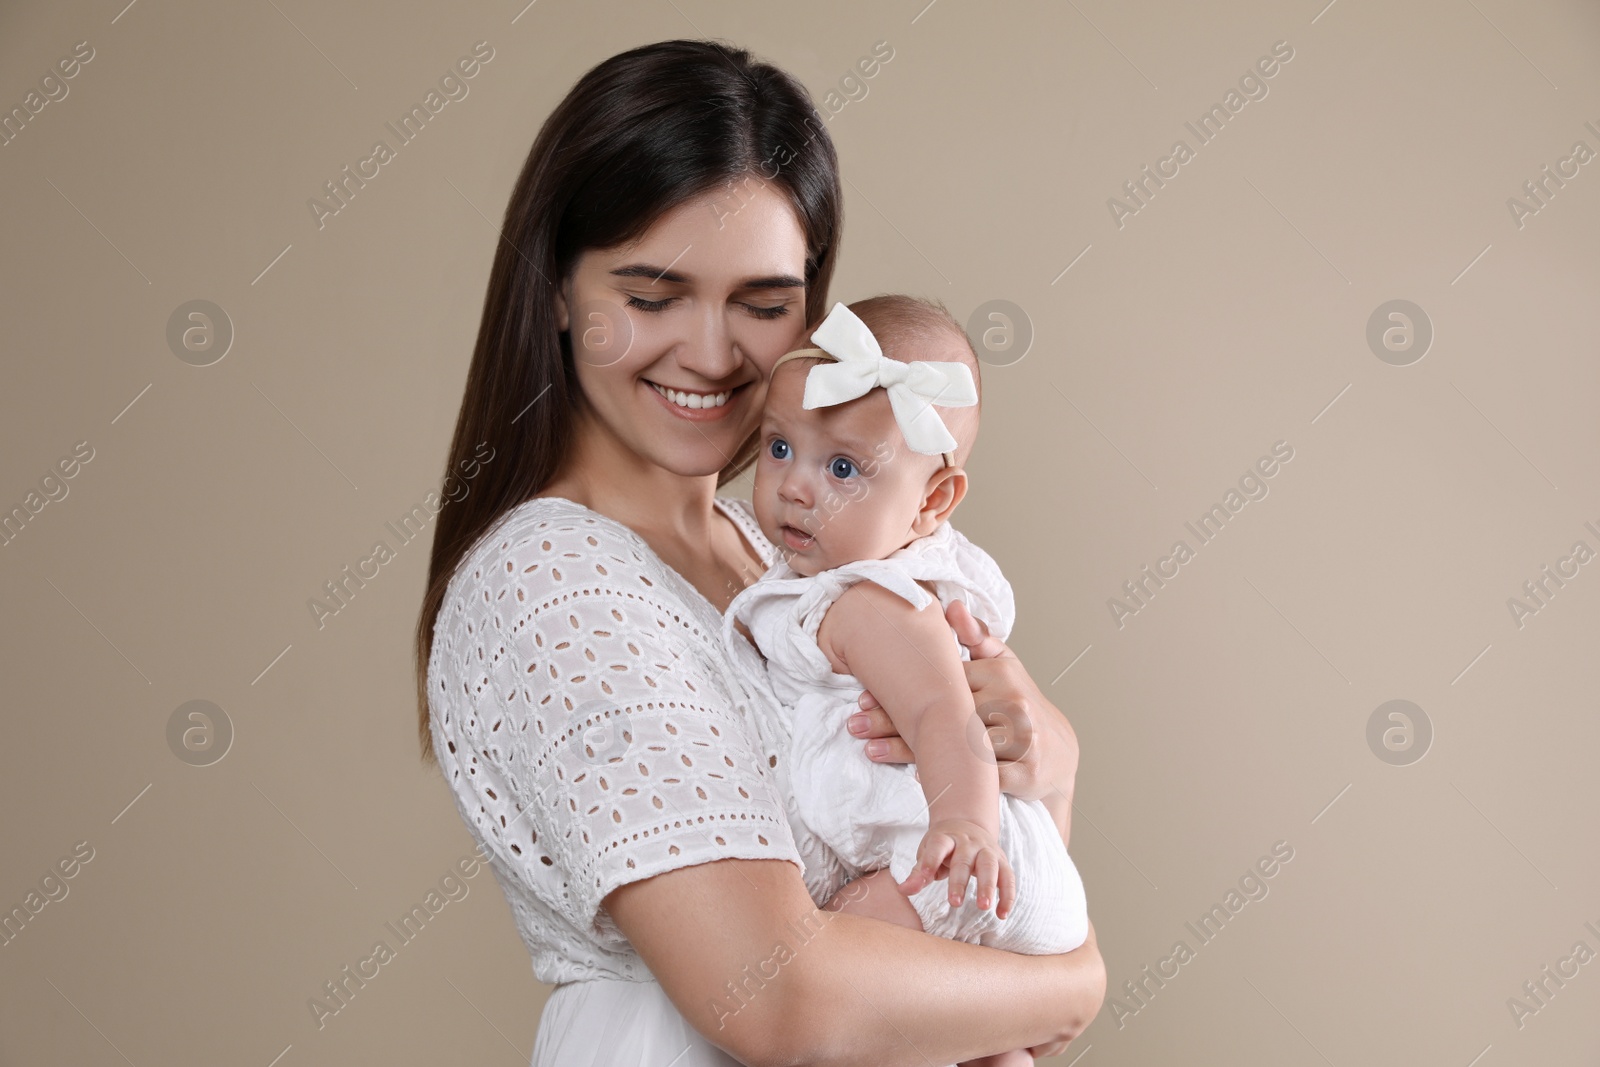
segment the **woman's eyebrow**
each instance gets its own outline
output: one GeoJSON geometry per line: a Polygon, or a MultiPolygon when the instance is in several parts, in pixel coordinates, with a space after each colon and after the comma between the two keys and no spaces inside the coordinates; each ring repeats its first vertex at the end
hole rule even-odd
{"type": "MultiPolygon", "coordinates": [[[[675,284],[688,284],[690,277],[671,269],[671,264],[664,268],[642,263],[616,268],[609,272],[612,276],[619,277],[643,278],[675,284]]],[[[760,290],[804,288],[805,280],[792,275],[780,274],[746,279],[735,287],[741,290],[760,290]]]]}
{"type": "Polygon", "coordinates": [[[683,284],[689,281],[687,276],[670,270],[670,264],[666,268],[640,263],[621,267],[608,272],[613,276],[619,277],[648,278],[654,281],[665,281],[670,283],[683,284]]]}
{"type": "Polygon", "coordinates": [[[804,288],[805,284],[803,279],[790,275],[775,275],[746,280],[737,288],[744,289],[756,289],[760,290],[775,289],[804,288]]]}

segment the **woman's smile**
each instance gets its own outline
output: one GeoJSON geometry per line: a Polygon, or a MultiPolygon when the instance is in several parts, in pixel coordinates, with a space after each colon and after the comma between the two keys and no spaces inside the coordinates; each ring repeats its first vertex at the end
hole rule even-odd
{"type": "Polygon", "coordinates": [[[704,421],[721,419],[737,406],[730,402],[736,397],[742,399],[748,384],[715,393],[686,391],[670,388],[641,378],[661,400],[665,407],[675,415],[693,421],[704,421]]]}

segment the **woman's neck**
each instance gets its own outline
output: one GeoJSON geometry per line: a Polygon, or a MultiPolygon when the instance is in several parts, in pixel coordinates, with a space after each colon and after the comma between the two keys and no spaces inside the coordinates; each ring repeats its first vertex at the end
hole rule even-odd
{"type": "Polygon", "coordinates": [[[645,460],[587,418],[580,416],[565,468],[539,495],[565,497],[631,528],[649,541],[659,537],[684,543],[707,545],[718,475],[680,475],[645,460]]]}

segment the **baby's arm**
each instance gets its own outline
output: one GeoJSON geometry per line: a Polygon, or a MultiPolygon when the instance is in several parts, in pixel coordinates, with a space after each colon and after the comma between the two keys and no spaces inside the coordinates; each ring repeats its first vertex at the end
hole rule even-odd
{"type": "Polygon", "coordinates": [[[998,772],[987,732],[978,726],[974,704],[954,637],[937,599],[919,611],[901,596],[865,579],[849,587],[828,609],[819,627],[818,643],[837,671],[854,675],[875,696],[914,755],[920,782],[929,806],[929,830],[919,848],[918,865],[900,888],[910,895],[948,872],[951,905],[964,899],[968,875],[978,876],[978,906],[988,908],[998,887],[997,916],[1008,915],[1015,893],[1013,872],[998,845],[999,799],[998,772]]]}

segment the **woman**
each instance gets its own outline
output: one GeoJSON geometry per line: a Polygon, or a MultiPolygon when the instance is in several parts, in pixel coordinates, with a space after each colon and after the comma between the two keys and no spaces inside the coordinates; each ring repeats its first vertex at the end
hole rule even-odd
{"type": "MultiPolygon", "coordinates": [[[[834,149],[802,86],[786,74],[726,45],[676,40],[621,53],[586,74],[544,124],[510,199],[448,467],[476,470],[470,495],[440,513],[418,635],[422,747],[434,755],[503,889],[540,980],[557,985],[540,1020],[535,1065],[944,1064],[1021,1046],[1054,1053],[1092,1021],[1104,994],[1105,972],[1094,939],[1066,956],[1028,957],[940,939],[872,917],[910,905],[880,873],[845,886],[839,865],[789,827],[785,768],[763,730],[772,695],[743,691],[717,632],[727,602],[776,557],[744,503],[714,493],[753,460],[758,416],[772,363],[822,318],[838,248],[842,199],[834,149]]],[[[978,705],[1026,707],[1013,739],[997,744],[1008,793],[1050,799],[1065,835],[1077,757],[1074,735],[1006,649],[956,608],[951,619],[975,656],[967,671],[978,705]]],[[[872,758],[910,759],[882,711],[864,697],[872,758]]]]}

